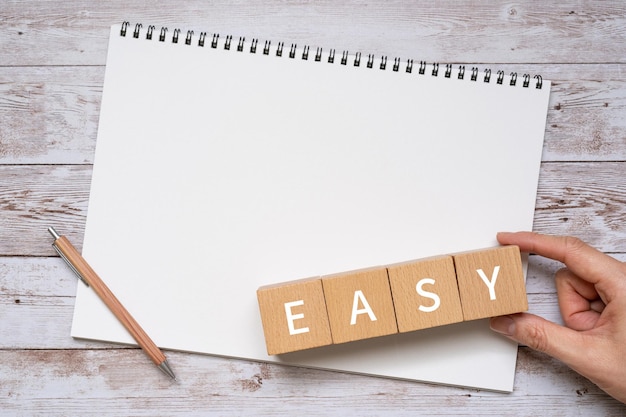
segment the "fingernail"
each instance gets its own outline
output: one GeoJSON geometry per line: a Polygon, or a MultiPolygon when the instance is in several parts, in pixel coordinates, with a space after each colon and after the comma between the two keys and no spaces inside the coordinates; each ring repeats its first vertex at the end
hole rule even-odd
{"type": "Polygon", "coordinates": [[[490,325],[491,329],[499,333],[509,336],[513,335],[515,331],[515,323],[513,319],[509,316],[500,316],[502,317],[491,318],[490,325]]]}
{"type": "Polygon", "coordinates": [[[509,232],[505,232],[501,231],[502,232],[497,232],[496,237],[496,239],[500,242],[502,242],[502,240],[505,240],[513,234],[509,232]]]}

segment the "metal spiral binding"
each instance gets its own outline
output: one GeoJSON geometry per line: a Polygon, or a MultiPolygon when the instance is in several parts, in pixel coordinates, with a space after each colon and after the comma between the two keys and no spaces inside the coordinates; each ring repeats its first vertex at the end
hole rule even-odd
{"type": "MultiPolygon", "coordinates": [[[[417,70],[417,75],[426,75],[428,66],[431,66],[430,76],[439,77],[439,63],[429,64],[425,61],[420,61],[417,70]]],[[[209,46],[213,49],[219,48],[220,33],[215,33],[211,35],[209,46]]],[[[140,23],[136,23],[132,32],[132,38],[139,39],[144,26],[140,23]]],[[[245,37],[239,37],[236,44],[236,52],[245,52],[246,42],[245,37]]],[[[192,45],[195,37],[193,30],[187,30],[184,40],[184,45],[192,45]]],[[[208,32],[200,32],[197,38],[197,46],[205,47],[208,32]]],[[[288,57],[295,60],[298,53],[298,46],[294,43],[289,46],[288,57]]],[[[401,58],[395,57],[391,68],[392,72],[399,72],[402,65],[401,58]]],[[[457,80],[465,80],[466,69],[464,65],[459,65],[456,75],[457,80]]],[[[222,48],[230,51],[233,40],[233,36],[229,35],[224,38],[222,48]]],[[[478,67],[472,67],[469,80],[476,83],[479,79],[479,71],[478,67]]],[[[343,50],[339,63],[346,67],[350,58],[349,51],[343,50]]],[[[528,89],[531,84],[531,75],[523,73],[521,86],[528,89]]],[[[370,69],[374,67],[375,58],[374,54],[368,54],[364,67],[370,69]]],[[[250,41],[249,53],[256,54],[259,42],[256,37],[250,41]]],[[[406,59],[404,68],[404,72],[409,73],[413,72],[414,63],[413,59],[406,59]]],[[[452,64],[445,64],[444,78],[452,78],[454,69],[452,64]]],[[[362,52],[357,52],[353,57],[352,66],[361,67],[362,52]]],[[[262,55],[270,55],[272,41],[266,40],[263,44],[262,55]]],[[[298,59],[309,60],[310,46],[304,46],[298,59]]],[[[535,89],[542,89],[543,81],[541,75],[533,75],[535,89]]],[[[161,27],[158,39],[159,42],[166,42],[168,27],[161,27]]],[[[505,77],[504,71],[497,70],[496,85],[503,85],[505,77]]],[[[120,35],[126,38],[130,23],[125,21],[121,24],[120,35]]],[[[173,43],[178,43],[181,31],[177,27],[172,33],[170,40],[173,43]]],[[[492,70],[487,68],[481,80],[485,83],[491,83],[492,70]]],[[[275,54],[278,58],[283,56],[284,42],[280,42],[276,45],[275,54]]],[[[518,75],[515,71],[509,74],[509,86],[516,86],[518,75]]],[[[149,25],[144,35],[147,40],[152,40],[155,26],[149,25]]],[[[379,70],[387,70],[387,56],[382,55],[380,59],[379,70]]],[[[318,47],[315,51],[314,62],[322,62],[322,48],[318,47]]],[[[335,49],[330,49],[328,54],[327,63],[335,63],[335,49]]]]}

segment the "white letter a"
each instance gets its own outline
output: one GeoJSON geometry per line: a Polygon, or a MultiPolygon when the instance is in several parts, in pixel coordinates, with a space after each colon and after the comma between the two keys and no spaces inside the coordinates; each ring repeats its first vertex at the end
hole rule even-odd
{"type": "Polygon", "coordinates": [[[376,321],[377,319],[368,303],[361,290],[357,290],[354,294],[353,305],[350,325],[355,325],[356,323],[357,315],[360,314],[367,313],[371,321],[376,321]],[[364,309],[358,309],[359,299],[363,305],[364,309]]]}

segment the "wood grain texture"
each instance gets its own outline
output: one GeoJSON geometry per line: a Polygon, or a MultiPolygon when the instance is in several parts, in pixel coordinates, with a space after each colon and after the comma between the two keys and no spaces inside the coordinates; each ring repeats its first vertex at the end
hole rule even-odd
{"type": "MultiPolygon", "coordinates": [[[[123,20],[305,44],[446,63],[469,64],[510,72],[539,74],[553,81],[548,114],[534,229],[546,233],[575,235],[626,262],[626,117],[626,6],[622,1],[498,1],[486,3],[464,0],[425,2],[397,0],[378,2],[349,0],[320,2],[265,0],[261,2],[188,0],[182,3],[130,1],[91,2],[83,0],[3,1],[0,13],[0,416],[100,415],[338,415],[506,415],[535,416],[626,415],[626,406],[613,400],[558,361],[521,347],[514,390],[510,395],[179,353],[170,353],[172,365],[182,382],[174,386],[137,350],[104,343],[75,340],[69,336],[77,279],[54,254],[46,228],[55,224],[81,250],[101,97],[109,25],[123,20]]],[[[530,255],[527,287],[530,311],[560,322],[552,276],[561,264],[530,255]]]]}
{"type": "Polygon", "coordinates": [[[2,24],[0,55],[10,58],[11,65],[104,65],[109,25],[113,22],[129,21],[165,26],[276,40],[378,54],[389,53],[389,45],[395,45],[397,55],[430,61],[508,63],[583,63],[626,62],[623,52],[626,48],[626,6],[620,2],[580,2],[572,0],[552,4],[536,0],[515,4],[504,0],[488,3],[451,1],[444,4],[395,0],[387,2],[333,1],[328,0],[317,2],[302,1],[286,2],[275,0],[252,6],[243,0],[206,3],[200,0],[186,1],[183,6],[166,3],[153,3],[148,6],[142,1],[115,1],[94,4],[83,1],[68,1],[61,4],[49,0],[32,7],[22,0],[6,3],[0,12],[2,24]]]}
{"type": "Polygon", "coordinates": [[[524,349],[520,349],[514,393],[504,394],[346,374],[172,352],[169,356],[180,377],[180,383],[173,383],[164,378],[136,349],[117,350],[75,350],[0,351],[0,359],[4,372],[0,415],[66,415],[201,416],[208,415],[231,416],[251,415],[262,416],[289,416],[310,414],[333,416],[357,415],[362,416],[411,416],[425,414],[436,416],[475,416],[478,409],[480,415],[493,416],[509,415],[533,417],[539,415],[572,416],[588,415],[619,416],[626,410],[624,405],[608,398],[597,388],[561,364],[541,354],[524,349]],[[134,369],[138,378],[128,379],[129,369],[134,369]]]}
{"type": "Polygon", "coordinates": [[[626,252],[626,191],[626,162],[607,162],[605,163],[549,163],[542,166],[533,229],[547,233],[572,235],[581,237],[605,252],[626,252]]]}
{"type": "Polygon", "coordinates": [[[81,250],[91,177],[91,166],[73,165],[8,165],[0,167],[0,225],[3,235],[0,245],[0,255],[36,255],[25,248],[38,246],[37,255],[51,256],[55,254],[46,227],[60,225],[60,229],[72,240],[79,251],[81,250]]]}
{"type": "Polygon", "coordinates": [[[104,71],[104,67],[77,67],[0,67],[0,164],[77,164],[92,163],[95,146],[104,71]]]}

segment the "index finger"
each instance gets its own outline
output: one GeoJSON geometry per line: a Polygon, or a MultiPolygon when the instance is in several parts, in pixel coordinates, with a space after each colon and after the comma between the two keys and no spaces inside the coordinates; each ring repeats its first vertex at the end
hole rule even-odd
{"type": "Polygon", "coordinates": [[[553,236],[530,232],[518,232],[516,233],[498,233],[498,241],[502,244],[513,244],[519,246],[521,251],[530,252],[562,262],[575,274],[581,278],[596,285],[601,285],[607,290],[616,285],[626,283],[626,266],[621,262],[588,245],[578,238],[567,236],[553,236]]]}

